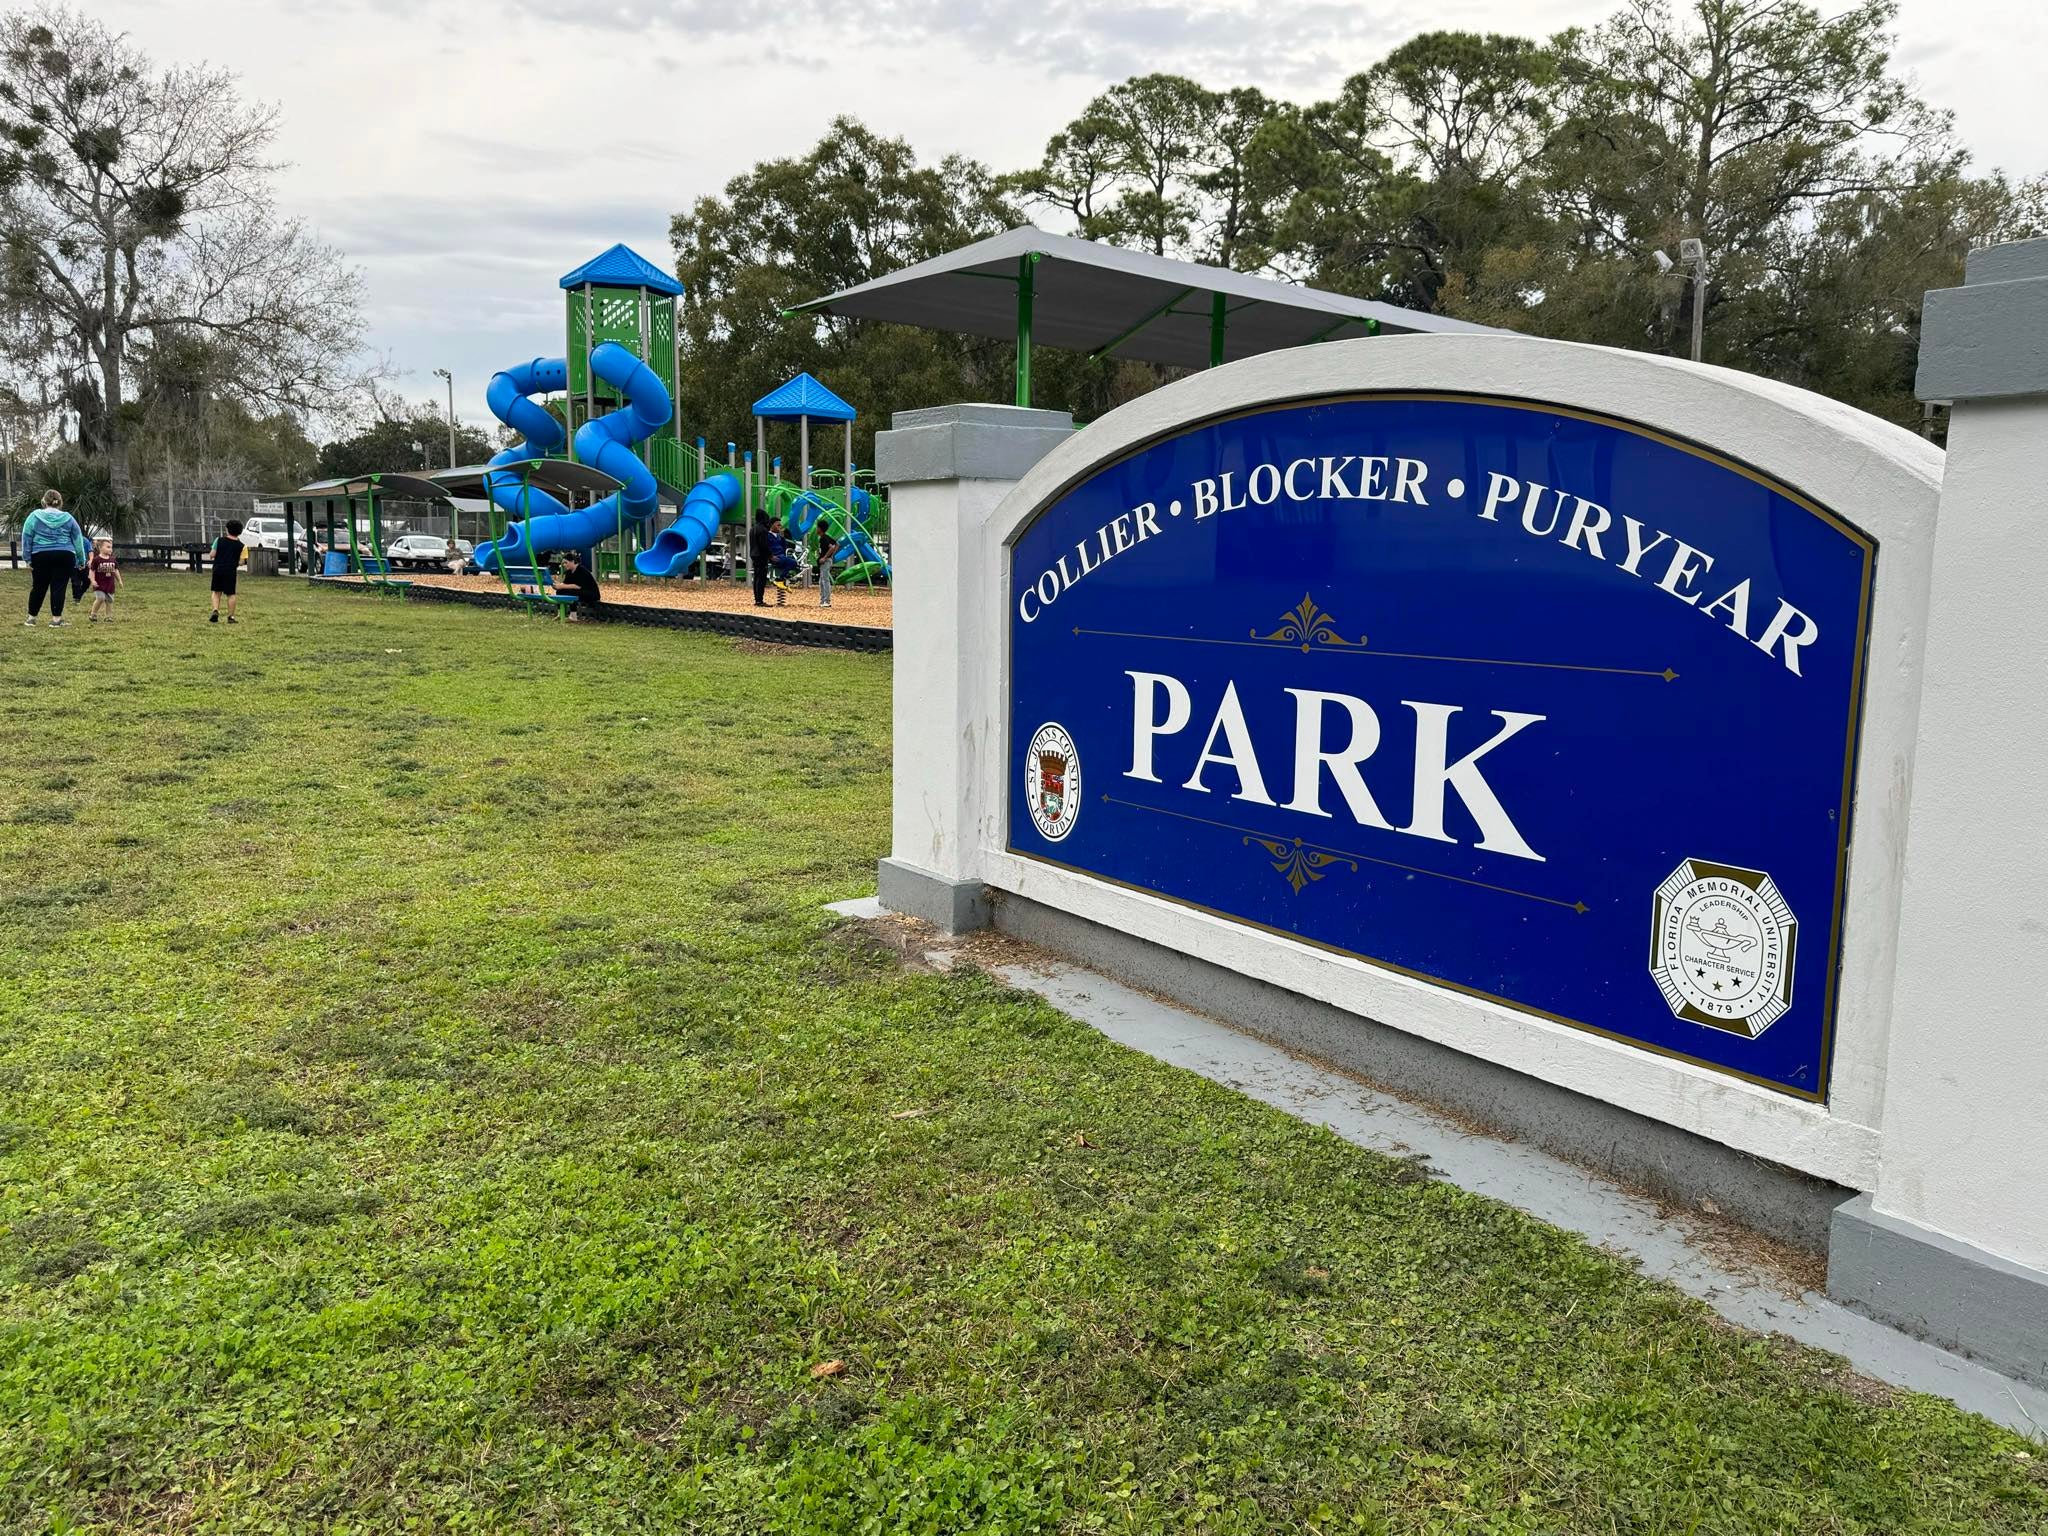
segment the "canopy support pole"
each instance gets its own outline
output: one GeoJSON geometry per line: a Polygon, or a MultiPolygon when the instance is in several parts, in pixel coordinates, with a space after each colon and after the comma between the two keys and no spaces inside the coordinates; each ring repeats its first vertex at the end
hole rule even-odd
{"type": "Polygon", "coordinates": [[[1019,258],[1017,285],[1017,334],[1015,372],[1015,405],[1028,409],[1031,404],[1031,356],[1036,253],[1028,253],[1019,258]]]}
{"type": "MultiPolygon", "coordinates": [[[[594,379],[589,363],[589,354],[594,348],[594,325],[593,286],[587,282],[583,285],[584,330],[583,335],[582,360],[585,375],[584,418],[586,422],[594,419],[594,379]]],[[[572,462],[577,459],[575,444],[576,423],[574,417],[572,394],[565,399],[565,417],[568,428],[567,454],[572,462]]]]}
{"type": "Polygon", "coordinates": [[[1192,286],[1180,290],[1106,343],[1087,354],[1090,360],[1097,360],[1108,354],[1156,320],[1172,312],[1176,305],[1195,291],[1192,286]]]}
{"type": "Polygon", "coordinates": [[[1350,324],[1363,324],[1367,337],[1379,335],[1379,321],[1369,317],[1346,317],[1339,320],[1308,338],[1304,345],[1316,344],[1330,338],[1334,333],[1350,324]]]}
{"type": "Polygon", "coordinates": [[[671,300],[672,362],[671,387],[672,409],[670,425],[678,442],[684,437],[680,420],[681,370],[681,331],[684,318],[684,301],[680,295],[671,300]]]}
{"type": "Polygon", "coordinates": [[[1224,362],[1226,329],[1226,295],[1219,291],[1211,295],[1210,336],[1210,367],[1220,366],[1224,362]]]}

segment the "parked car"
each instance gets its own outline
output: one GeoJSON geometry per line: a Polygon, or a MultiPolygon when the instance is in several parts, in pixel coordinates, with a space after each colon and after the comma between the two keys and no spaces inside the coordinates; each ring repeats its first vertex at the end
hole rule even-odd
{"type": "Polygon", "coordinates": [[[409,534],[392,541],[385,548],[386,557],[394,567],[426,570],[466,572],[472,567],[473,545],[468,541],[459,539],[452,541],[438,536],[422,534],[409,534]]]}
{"type": "Polygon", "coordinates": [[[245,551],[252,549],[271,549],[283,554],[287,546],[287,521],[280,517],[250,517],[245,523],[241,538],[245,551]]]}

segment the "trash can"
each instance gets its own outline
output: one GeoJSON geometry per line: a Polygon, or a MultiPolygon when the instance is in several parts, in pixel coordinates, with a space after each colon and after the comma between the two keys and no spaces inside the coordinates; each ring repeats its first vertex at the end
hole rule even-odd
{"type": "Polygon", "coordinates": [[[327,550],[324,555],[321,575],[329,577],[344,576],[348,574],[349,568],[348,556],[345,551],[327,550]]]}
{"type": "Polygon", "coordinates": [[[280,575],[281,556],[278,550],[262,547],[249,549],[247,556],[247,570],[252,577],[274,577],[280,575]]]}

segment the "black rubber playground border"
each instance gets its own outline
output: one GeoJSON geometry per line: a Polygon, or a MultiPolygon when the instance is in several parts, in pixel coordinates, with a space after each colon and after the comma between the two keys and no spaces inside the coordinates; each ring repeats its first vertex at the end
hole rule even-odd
{"type": "MultiPolygon", "coordinates": [[[[763,615],[605,603],[588,622],[613,623],[707,632],[771,643],[874,652],[893,650],[893,631],[881,627],[775,619],[763,615]]],[[[487,608],[524,611],[527,605],[504,593],[476,592],[414,583],[406,587],[406,598],[487,608]]],[[[309,585],[376,596],[376,589],[360,582],[312,578],[309,585]]],[[[534,614],[534,622],[556,622],[552,618],[534,614]]]]}

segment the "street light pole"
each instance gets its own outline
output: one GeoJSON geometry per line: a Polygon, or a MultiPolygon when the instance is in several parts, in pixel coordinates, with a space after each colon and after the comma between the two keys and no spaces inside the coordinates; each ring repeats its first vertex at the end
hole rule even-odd
{"type": "Polygon", "coordinates": [[[452,373],[446,369],[438,368],[433,370],[436,375],[446,382],[448,398],[447,412],[449,468],[456,467],[457,460],[456,421],[454,411],[452,373]]]}
{"type": "MultiPolygon", "coordinates": [[[[453,470],[457,463],[457,434],[454,410],[452,372],[444,368],[438,368],[432,371],[447,384],[447,415],[449,470],[453,470]]],[[[459,540],[459,510],[451,497],[450,502],[451,556],[454,543],[459,540]]]]}

